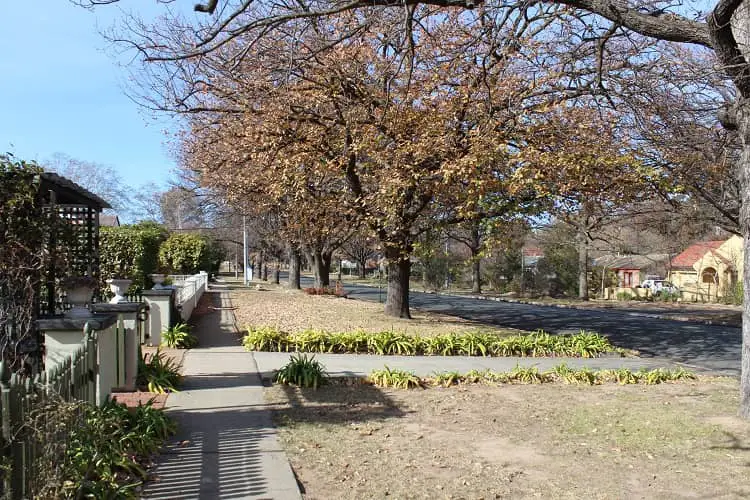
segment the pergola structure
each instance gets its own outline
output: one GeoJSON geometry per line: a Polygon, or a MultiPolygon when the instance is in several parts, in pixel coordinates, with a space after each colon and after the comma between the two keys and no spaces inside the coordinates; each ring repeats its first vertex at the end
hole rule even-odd
{"type": "MultiPolygon", "coordinates": [[[[68,223],[65,228],[69,231],[70,238],[66,238],[64,249],[53,234],[49,243],[50,253],[65,252],[69,265],[65,272],[77,276],[90,276],[99,281],[99,215],[103,209],[112,208],[106,201],[77,184],[55,173],[45,172],[41,174],[40,191],[40,202],[60,219],[68,223]]],[[[69,276],[61,276],[54,263],[56,259],[50,259],[51,262],[46,271],[44,293],[40,295],[40,304],[39,311],[41,316],[55,315],[62,312],[62,303],[56,285],[60,280],[69,276]]]]}

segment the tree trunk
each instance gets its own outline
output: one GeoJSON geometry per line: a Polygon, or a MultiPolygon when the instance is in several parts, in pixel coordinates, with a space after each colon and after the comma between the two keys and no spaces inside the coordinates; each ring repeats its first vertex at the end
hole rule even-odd
{"type": "Polygon", "coordinates": [[[315,286],[317,288],[329,287],[330,283],[330,254],[328,254],[326,260],[326,254],[318,250],[313,250],[310,254],[310,259],[313,270],[315,286]]]}
{"type": "Polygon", "coordinates": [[[578,245],[578,258],[579,290],[579,298],[585,301],[589,300],[588,287],[588,250],[589,244],[587,234],[580,228],[577,235],[578,245]]]}
{"type": "Polygon", "coordinates": [[[274,272],[274,283],[278,285],[279,283],[280,285],[280,271],[281,263],[279,259],[277,258],[276,260],[274,272]]]}
{"type": "Polygon", "coordinates": [[[744,248],[743,297],[743,307],[740,390],[741,394],[740,411],[740,416],[746,419],[750,419],[750,98],[743,98],[738,103],[736,120],[743,145],[738,167],[740,190],[742,198],[740,213],[740,225],[744,238],[744,248]]]}
{"type": "Polygon", "coordinates": [[[481,265],[480,261],[481,237],[480,226],[478,222],[475,222],[471,227],[471,243],[470,248],[472,259],[472,293],[481,294],[481,265]]]}
{"type": "Polygon", "coordinates": [[[386,297],[385,310],[386,315],[402,318],[411,319],[409,307],[409,286],[411,262],[409,257],[402,257],[398,251],[389,257],[387,252],[388,263],[387,266],[388,270],[387,293],[386,297]]]}
{"type": "Polygon", "coordinates": [[[332,262],[332,252],[321,252],[321,257],[322,265],[321,269],[322,273],[321,277],[321,281],[324,287],[330,286],[330,277],[332,262]]]}
{"type": "Polygon", "coordinates": [[[289,252],[289,262],[288,285],[289,289],[301,289],[300,281],[301,259],[301,255],[299,249],[292,247],[289,252]]]}
{"type": "MultiPolygon", "coordinates": [[[[480,259],[478,253],[472,256],[472,293],[478,294],[482,294],[481,283],[481,266],[480,259]]],[[[472,254],[476,253],[472,249],[472,254]]]]}
{"type": "Polygon", "coordinates": [[[361,279],[365,279],[366,275],[366,260],[361,260],[357,262],[358,266],[358,277],[361,279]]]}
{"type": "Polygon", "coordinates": [[[268,269],[269,263],[267,260],[263,262],[263,267],[262,280],[267,282],[268,281],[268,277],[269,271],[268,269]]]}

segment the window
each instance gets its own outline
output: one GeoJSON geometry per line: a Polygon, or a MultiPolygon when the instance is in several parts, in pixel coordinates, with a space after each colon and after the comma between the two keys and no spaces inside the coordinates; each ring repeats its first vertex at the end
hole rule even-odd
{"type": "Polygon", "coordinates": [[[705,269],[702,273],[701,278],[701,282],[704,284],[717,284],[717,273],[716,269],[710,267],[705,269]]]}

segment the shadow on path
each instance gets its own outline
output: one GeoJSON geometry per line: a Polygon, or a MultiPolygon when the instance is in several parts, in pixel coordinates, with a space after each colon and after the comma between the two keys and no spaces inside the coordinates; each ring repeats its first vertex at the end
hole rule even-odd
{"type": "Polygon", "coordinates": [[[151,481],[145,486],[143,498],[177,499],[261,498],[300,499],[299,489],[286,457],[279,445],[267,406],[264,400],[262,384],[253,356],[240,346],[229,294],[220,287],[212,287],[203,297],[191,320],[194,334],[198,337],[199,347],[188,352],[183,363],[184,384],[180,392],[171,394],[167,402],[167,412],[178,423],[178,433],[159,458],[151,481]]]}

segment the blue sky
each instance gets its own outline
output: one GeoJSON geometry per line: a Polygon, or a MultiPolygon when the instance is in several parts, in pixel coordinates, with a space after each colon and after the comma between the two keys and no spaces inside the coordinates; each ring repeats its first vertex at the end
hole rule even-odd
{"type": "MultiPolygon", "coordinates": [[[[22,159],[43,161],[57,151],[82,160],[106,164],[114,167],[128,186],[137,187],[148,182],[165,183],[175,165],[166,148],[164,131],[174,126],[168,121],[156,122],[124,95],[121,83],[127,76],[106,51],[108,45],[97,30],[109,27],[122,13],[117,6],[103,6],[91,11],[76,6],[65,0],[27,0],[22,2],[3,2],[0,38],[0,97],[2,104],[0,115],[0,152],[10,152],[22,159]]],[[[165,8],[155,2],[138,0],[137,4],[143,16],[153,15],[165,8]]]]}

